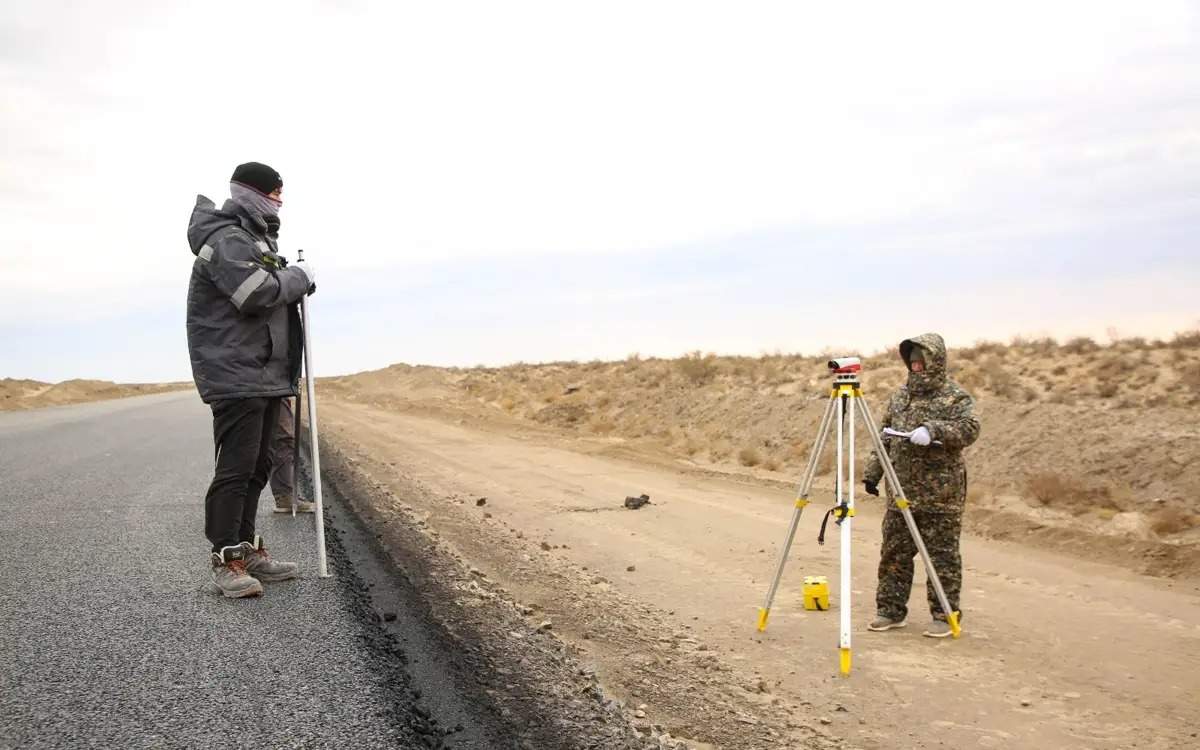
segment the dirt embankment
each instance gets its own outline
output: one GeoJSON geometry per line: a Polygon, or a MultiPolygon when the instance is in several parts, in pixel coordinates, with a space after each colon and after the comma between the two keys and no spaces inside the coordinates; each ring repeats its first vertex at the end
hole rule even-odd
{"type": "MultiPolygon", "coordinates": [[[[977,533],[1026,540],[1088,555],[1097,538],[1117,537],[1114,554],[1133,554],[1147,570],[1166,576],[1194,571],[1200,551],[1200,332],[1191,332],[1164,343],[1127,339],[1103,347],[1091,341],[1016,340],[1010,344],[983,343],[949,352],[952,376],[975,396],[984,425],[980,440],[967,452],[972,481],[968,523],[977,533]]],[[[827,395],[826,356],[722,357],[698,352],[678,359],[642,359],[635,355],[618,362],[564,363],[464,369],[394,365],[382,370],[322,380],[323,391],[338,399],[383,409],[486,421],[511,429],[547,432],[612,452],[727,474],[740,473],[766,483],[794,481],[803,469],[827,395]]],[[[894,353],[867,357],[864,387],[877,416],[906,373],[894,353]]],[[[820,465],[823,478],[831,473],[834,459],[827,452],[820,465]]],[[[862,439],[859,454],[865,458],[867,445],[862,439]]]]}
{"type": "Polygon", "coordinates": [[[187,389],[193,387],[191,383],[185,382],[158,384],[120,384],[108,381],[75,379],[53,384],[32,380],[0,378],[0,411],[13,411],[104,400],[187,389]]]}

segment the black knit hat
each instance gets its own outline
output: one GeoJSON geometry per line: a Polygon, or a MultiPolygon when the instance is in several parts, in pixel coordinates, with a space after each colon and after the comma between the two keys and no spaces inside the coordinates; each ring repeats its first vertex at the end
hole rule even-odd
{"type": "Polygon", "coordinates": [[[232,175],[231,181],[250,187],[266,195],[282,187],[282,180],[278,172],[269,166],[256,162],[249,162],[237,166],[232,175]]]}

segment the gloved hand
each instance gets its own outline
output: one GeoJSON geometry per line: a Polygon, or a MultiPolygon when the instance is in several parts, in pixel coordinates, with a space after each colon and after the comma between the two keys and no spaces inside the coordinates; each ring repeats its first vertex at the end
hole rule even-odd
{"type": "Polygon", "coordinates": [[[307,278],[309,285],[307,292],[308,295],[312,295],[316,291],[315,276],[315,271],[311,265],[306,261],[297,261],[293,266],[303,271],[307,278]]]}
{"type": "Polygon", "coordinates": [[[878,482],[872,482],[864,479],[864,487],[866,492],[871,495],[878,497],[879,495],[878,486],[878,482]]]}
{"type": "Polygon", "coordinates": [[[928,428],[922,425],[913,431],[910,437],[910,441],[914,444],[920,446],[929,446],[932,441],[932,437],[928,428]]]}
{"type": "Polygon", "coordinates": [[[307,278],[310,287],[315,285],[315,271],[311,265],[311,264],[306,261],[298,261],[291,266],[301,270],[307,278]]]}

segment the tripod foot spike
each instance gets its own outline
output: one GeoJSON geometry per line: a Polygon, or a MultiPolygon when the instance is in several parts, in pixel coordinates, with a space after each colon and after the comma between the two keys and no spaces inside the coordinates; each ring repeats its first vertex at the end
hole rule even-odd
{"type": "Polygon", "coordinates": [[[959,613],[957,612],[952,612],[947,615],[947,621],[950,627],[952,636],[954,638],[959,638],[961,634],[961,628],[958,621],[959,613]]]}
{"type": "Polygon", "coordinates": [[[758,608],[757,630],[760,632],[765,632],[770,611],[769,608],[758,608]]]}
{"type": "Polygon", "coordinates": [[[843,676],[849,675],[851,668],[851,662],[852,660],[850,648],[840,648],[840,671],[843,676]]]}

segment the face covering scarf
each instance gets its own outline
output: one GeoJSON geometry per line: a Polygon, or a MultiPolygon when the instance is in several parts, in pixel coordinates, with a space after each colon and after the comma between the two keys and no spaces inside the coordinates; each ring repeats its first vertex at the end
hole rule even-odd
{"type": "Polygon", "coordinates": [[[265,217],[277,217],[282,203],[266,196],[254,189],[235,182],[230,182],[230,193],[231,199],[252,213],[265,217]]]}

